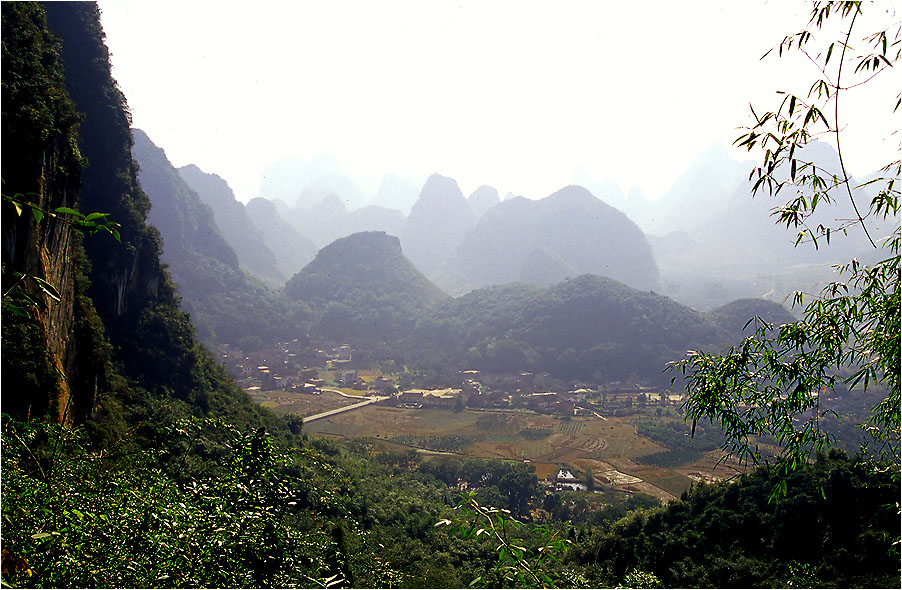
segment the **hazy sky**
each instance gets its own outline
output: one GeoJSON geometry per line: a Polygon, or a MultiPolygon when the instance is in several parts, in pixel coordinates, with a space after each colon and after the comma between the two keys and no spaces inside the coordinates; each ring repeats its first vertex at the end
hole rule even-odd
{"type": "MultiPolygon", "coordinates": [[[[660,197],[698,152],[718,140],[728,146],[749,118],[748,103],[774,108],[777,88],[807,89],[816,73],[809,64],[769,58],[759,62],[763,53],[806,22],[810,4],[790,1],[588,2],[473,1],[165,2],[100,1],[115,76],[127,97],[136,127],[144,129],[177,166],[193,163],[226,179],[243,202],[257,195],[264,166],[289,155],[309,160],[318,152],[328,151],[372,193],[387,172],[421,178],[434,171],[455,178],[466,195],[482,184],[538,199],[567,184],[578,165],[600,180],[615,176],[624,188],[637,183],[648,197],[660,197]]],[[[866,172],[896,150],[896,146],[861,142],[851,161],[854,172],[866,172]]],[[[887,125],[888,119],[882,116],[869,125],[887,125]]],[[[850,132],[850,153],[858,139],[850,132]]]]}

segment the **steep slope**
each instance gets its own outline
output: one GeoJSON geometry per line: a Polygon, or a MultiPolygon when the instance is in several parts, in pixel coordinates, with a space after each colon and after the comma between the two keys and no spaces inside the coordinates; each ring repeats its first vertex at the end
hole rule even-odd
{"type": "Polygon", "coordinates": [[[212,212],[188,186],[168,160],[163,150],[155,146],[143,132],[135,130],[134,156],[140,166],[139,179],[153,206],[147,220],[159,229],[163,239],[163,258],[169,267],[182,299],[182,307],[190,313],[200,335],[206,343],[237,344],[244,348],[255,347],[273,339],[303,337],[307,311],[281,299],[278,295],[251,279],[239,268],[238,257],[222,237],[215,223],[212,212]]]}
{"type": "Polygon", "coordinates": [[[263,235],[264,243],[274,256],[279,270],[286,277],[292,276],[299,271],[312,260],[316,253],[317,249],[316,245],[310,240],[301,235],[293,226],[284,219],[282,213],[276,203],[263,198],[259,197],[249,201],[245,207],[249,218],[258,228],[265,228],[263,235]]]}
{"type": "Polygon", "coordinates": [[[44,212],[75,207],[83,161],[78,148],[78,115],[65,89],[59,41],[45,29],[42,7],[33,3],[3,3],[2,8],[3,53],[2,58],[2,136],[7,145],[16,149],[3,149],[2,165],[3,193],[2,217],[3,309],[2,316],[3,412],[19,419],[48,415],[60,422],[78,421],[94,415],[97,397],[105,383],[105,356],[95,344],[102,336],[97,329],[93,305],[87,297],[82,265],[75,258],[83,259],[81,235],[61,217],[32,213],[31,205],[44,212]],[[56,292],[56,300],[39,287],[39,279],[56,292]],[[42,303],[37,307],[30,304],[27,297],[42,303]]]}
{"type": "Polygon", "coordinates": [[[83,118],[80,128],[79,148],[88,163],[83,172],[78,206],[84,211],[106,212],[120,225],[121,243],[102,233],[84,239],[89,285],[78,296],[79,305],[89,299],[98,312],[96,317],[83,317],[80,322],[91,325],[90,338],[70,339],[69,344],[104,367],[103,375],[90,376],[92,386],[99,389],[94,410],[79,417],[95,419],[94,434],[111,433],[124,444],[147,444],[165,452],[163,430],[172,426],[177,417],[209,415],[224,418],[241,428],[277,427],[284,422],[254,406],[247,396],[235,386],[197,340],[188,317],[179,311],[172,281],[160,262],[159,233],[144,222],[150,203],[138,185],[136,165],[131,154],[132,139],[125,100],[111,76],[108,52],[103,42],[99,8],[93,3],[44,3],[48,26],[61,37],[66,89],[83,118]],[[106,366],[105,355],[113,362],[106,366]]]}
{"type": "Polygon", "coordinates": [[[171,266],[175,263],[174,274],[177,284],[192,288],[185,282],[193,279],[192,272],[182,272],[181,261],[187,259],[210,258],[233,270],[238,270],[238,257],[223,237],[216,223],[211,208],[202,202],[196,192],[192,191],[169,162],[163,150],[155,145],[142,130],[134,129],[132,153],[139,167],[138,179],[151,201],[152,207],[147,216],[148,222],[160,230],[163,240],[163,260],[171,266]]]}
{"type": "Polygon", "coordinates": [[[278,268],[275,257],[266,244],[264,234],[248,215],[244,205],[236,199],[232,190],[224,179],[215,174],[206,173],[193,164],[178,169],[178,174],[208,207],[212,210],[215,222],[225,240],[237,255],[240,266],[261,280],[272,285],[280,285],[286,278],[278,268]]]}
{"type": "Polygon", "coordinates": [[[332,338],[356,337],[382,340],[396,338],[412,327],[419,313],[447,297],[440,289],[430,282],[403,256],[398,238],[379,232],[366,232],[354,234],[338,240],[321,250],[310,264],[289,280],[285,287],[286,294],[294,299],[306,302],[323,312],[318,332],[332,338]]]}
{"type": "Polygon", "coordinates": [[[485,214],[459,245],[452,261],[435,276],[436,282],[448,292],[459,293],[475,288],[538,276],[551,259],[557,260],[552,276],[559,279],[562,272],[576,271],[570,275],[590,273],[609,277],[641,289],[658,288],[658,271],[649,245],[639,228],[622,213],[600,201],[582,187],[569,186],[539,201],[532,201],[521,197],[505,201],[485,214]]]}
{"type": "Polygon", "coordinates": [[[476,216],[468,205],[455,180],[434,173],[422,188],[419,198],[412,208],[401,236],[401,243],[405,254],[425,275],[430,275],[446,260],[450,258],[463,237],[476,221],[476,216]]]}
{"type": "Polygon", "coordinates": [[[190,324],[178,310],[176,296],[159,260],[158,232],[144,224],[150,203],[138,185],[137,168],[130,151],[132,141],[125,99],[111,77],[108,51],[104,44],[97,5],[89,3],[48,3],[44,5],[49,27],[63,38],[62,53],[67,89],[76,106],[84,115],[80,128],[80,148],[88,163],[82,174],[79,205],[82,210],[109,213],[110,218],[120,224],[121,243],[106,235],[98,235],[84,242],[90,266],[88,295],[94,303],[112,347],[113,359],[134,384],[151,392],[176,396],[193,404],[209,398],[211,392],[199,378],[198,364],[204,362],[202,353],[195,345],[190,324]]]}

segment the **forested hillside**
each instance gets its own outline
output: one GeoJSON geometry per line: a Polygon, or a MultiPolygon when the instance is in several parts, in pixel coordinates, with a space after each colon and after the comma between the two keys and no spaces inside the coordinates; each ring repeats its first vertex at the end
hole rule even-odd
{"type": "Polygon", "coordinates": [[[748,303],[741,309],[754,312],[739,324],[734,315],[724,311],[707,315],[696,312],[663,296],[636,290],[613,280],[593,275],[583,275],[544,289],[523,284],[484,288],[445,302],[423,317],[409,338],[414,356],[423,363],[435,367],[444,363],[461,369],[474,368],[493,372],[546,371],[561,378],[600,382],[641,379],[656,383],[668,381],[670,377],[661,372],[667,362],[696,347],[716,348],[738,340],[747,319],[757,314],[767,321],[779,324],[794,319],[780,306],[761,301],[748,303]]]}
{"type": "Polygon", "coordinates": [[[395,340],[411,330],[420,314],[448,296],[426,279],[402,253],[398,238],[379,232],[365,232],[352,235],[338,240],[319,251],[315,259],[286,284],[285,291],[290,298],[311,304],[321,314],[317,329],[322,336],[364,342],[368,340],[395,340]]]}

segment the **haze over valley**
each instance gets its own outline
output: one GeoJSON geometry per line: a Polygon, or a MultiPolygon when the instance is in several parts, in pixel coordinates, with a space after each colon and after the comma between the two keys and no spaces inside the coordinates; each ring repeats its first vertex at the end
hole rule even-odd
{"type": "MultiPolygon", "coordinates": [[[[270,287],[278,288],[311,261],[318,250],[353,233],[379,231],[400,238],[403,253],[423,274],[450,295],[459,296],[477,288],[519,282],[545,286],[584,274],[606,276],[638,289],[652,290],[699,311],[707,311],[741,298],[760,298],[787,305],[795,291],[814,292],[833,277],[833,266],[855,257],[866,259],[871,249],[863,233],[835,237],[833,249],[817,249],[809,244],[796,247],[793,234],[776,224],[772,212],[779,202],[764,195],[752,199],[749,173],[755,162],[734,160],[723,146],[715,143],[700,153],[663,196],[650,202],[634,191],[626,196],[615,181],[598,182],[584,172],[573,175],[583,184],[574,183],[537,200],[507,194],[502,198],[494,187],[483,185],[465,196],[454,179],[435,173],[417,184],[386,173],[377,194],[368,196],[326,153],[308,163],[287,159],[267,169],[261,179],[261,195],[243,205],[216,171],[204,171],[191,163],[178,169],[178,174],[210,210],[220,232],[239,260],[241,268],[270,287]]],[[[851,208],[841,204],[816,220],[820,224],[838,224],[855,217],[851,208]]],[[[829,167],[836,159],[835,149],[815,142],[808,149],[829,167]]],[[[893,223],[879,223],[874,231],[886,233],[893,223]]],[[[139,150],[135,155],[140,165],[145,157],[139,150]]]]}

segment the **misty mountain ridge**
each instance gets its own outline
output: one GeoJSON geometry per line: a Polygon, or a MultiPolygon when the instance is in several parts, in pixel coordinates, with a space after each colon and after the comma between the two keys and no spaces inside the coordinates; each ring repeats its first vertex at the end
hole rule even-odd
{"type": "Polygon", "coordinates": [[[417,199],[423,182],[417,182],[391,173],[385,175],[382,179],[376,194],[371,204],[397,210],[406,216],[417,199]]]}
{"type": "Polygon", "coordinates": [[[288,208],[280,209],[279,203],[258,197],[249,201],[245,206],[248,218],[259,228],[264,228],[263,235],[265,243],[276,259],[276,263],[280,271],[284,276],[289,277],[296,273],[313,259],[318,249],[316,245],[309,239],[305,237],[283,218],[283,212],[288,208]]]}
{"type": "Polygon", "coordinates": [[[618,182],[612,177],[599,182],[591,176],[585,168],[580,166],[575,169],[571,177],[571,184],[581,186],[585,188],[602,201],[624,213],[645,231],[645,223],[655,205],[644,197],[638,187],[632,186],[628,195],[624,194],[618,182]]]}
{"type": "Polygon", "coordinates": [[[527,279],[536,280],[547,272],[549,277],[538,284],[546,284],[575,274],[595,274],[609,277],[640,289],[658,288],[658,270],[649,245],[642,231],[621,212],[599,200],[583,187],[568,186],[543,199],[535,201],[520,197],[505,201],[489,210],[459,242],[453,257],[434,276],[434,280],[449,292],[460,294],[475,288],[527,279]]]}
{"type": "Polygon", "coordinates": [[[168,264],[177,266],[171,270],[180,283],[189,277],[180,275],[179,261],[189,259],[208,258],[237,271],[239,264],[238,256],[224,238],[216,224],[212,209],[202,202],[197,193],[189,188],[169,162],[163,149],[156,146],[142,130],[133,130],[134,144],[132,148],[133,157],[139,165],[138,179],[144,191],[150,199],[152,206],[147,218],[148,223],[158,228],[163,238],[162,259],[168,264]]]}
{"type": "MultiPolygon", "coordinates": [[[[483,184],[466,199],[453,179],[435,173],[422,186],[406,217],[398,208],[371,204],[351,208],[347,188],[328,192],[311,207],[286,206],[283,199],[269,199],[275,206],[253,220],[240,212],[227,184],[214,176],[209,193],[198,184],[200,198],[212,206],[220,232],[238,256],[241,266],[272,285],[279,284],[275,276],[291,276],[311,260],[316,250],[357,232],[380,231],[399,237],[404,252],[417,268],[450,293],[461,294],[476,287],[519,281],[546,286],[586,272],[611,277],[638,288],[657,289],[696,309],[711,309],[738,298],[763,297],[782,302],[795,290],[815,291],[833,276],[830,265],[869,255],[867,240],[857,227],[849,237],[834,235],[834,247],[816,250],[805,245],[794,247],[795,233],[775,224],[770,210],[784,201],[761,193],[752,199],[748,172],[754,163],[734,160],[720,143],[704,149],[665,195],[652,203],[633,184],[626,195],[613,179],[597,182],[579,167],[572,177],[581,179],[594,200],[621,214],[595,224],[603,215],[575,207],[568,222],[556,207],[507,194],[502,201],[494,188],[483,184]],[[640,244],[617,254],[618,232],[625,219],[630,225],[664,231],[626,240],[640,244]],[[272,227],[268,235],[238,229],[263,224],[268,217],[272,227]],[[652,261],[645,254],[650,244],[652,261]],[[633,264],[637,256],[645,262],[633,264]]],[[[305,198],[315,199],[313,180],[342,174],[342,168],[334,158],[324,152],[308,163],[288,158],[273,166],[281,171],[271,176],[308,187],[305,198]]],[[[415,185],[397,175],[387,174],[380,185],[381,202],[409,203],[415,185]]],[[[813,158],[822,169],[835,170],[836,154],[828,143],[812,142],[798,157],[813,158]]],[[[827,211],[819,211],[813,221],[834,224],[855,215],[842,199],[827,211]]],[[[200,180],[203,173],[188,166],[182,171],[200,180]]]]}
{"type": "Polygon", "coordinates": [[[191,164],[178,169],[178,174],[199,197],[213,212],[215,222],[223,237],[236,253],[241,266],[260,279],[273,286],[281,285],[287,276],[279,269],[274,255],[267,245],[264,232],[254,223],[248,215],[244,205],[236,199],[233,192],[225,180],[215,174],[207,174],[195,165],[191,164]]]}
{"type": "Polygon", "coordinates": [[[308,162],[296,157],[286,157],[266,167],[261,176],[259,196],[271,200],[282,199],[292,206],[307,208],[317,205],[323,198],[330,194],[336,194],[343,202],[346,207],[352,209],[367,204],[370,199],[351,176],[347,173],[333,156],[327,152],[319,152],[308,162]]]}
{"type": "MultiPolygon", "coordinates": [[[[664,280],[664,292],[699,309],[708,309],[738,297],[759,296],[783,302],[794,291],[817,292],[826,283],[838,278],[832,266],[847,263],[853,258],[873,262],[878,253],[872,248],[860,226],[849,227],[847,233],[833,232],[829,247],[822,238],[818,249],[808,240],[796,245],[797,229],[784,227],[773,214],[775,208],[784,205],[791,195],[772,196],[763,191],[751,197],[752,183],[746,174],[729,192],[721,194],[705,222],[650,238],[664,280]]],[[[813,230],[820,224],[835,228],[857,217],[849,200],[840,191],[831,205],[820,207],[806,224],[813,230]]],[[[828,143],[813,141],[799,154],[799,158],[810,159],[822,170],[835,173],[838,168],[838,155],[828,143]]],[[[869,220],[868,225],[873,235],[884,235],[897,220],[869,220]]],[[[858,206],[866,212],[871,195],[865,190],[858,206]]],[[[853,179],[853,186],[861,183],[853,179]]]]}
{"type": "Polygon", "coordinates": [[[382,231],[394,235],[400,234],[405,224],[405,216],[399,211],[376,205],[370,205],[353,210],[348,209],[344,200],[334,193],[329,193],[314,206],[307,208],[294,207],[283,213],[284,217],[295,229],[299,234],[310,240],[319,247],[323,247],[340,238],[363,231],[382,231]]]}
{"type": "Polygon", "coordinates": [[[483,185],[479,187],[468,197],[467,202],[476,217],[480,218],[493,207],[501,202],[500,196],[495,188],[487,185],[483,185]]]}
{"type": "Polygon", "coordinates": [[[476,214],[472,211],[455,180],[438,174],[432,174],[422,188],[419,198],[412,208],[401,235],[401,243],[406,256],[423,272],[428,276],[453,255],[454,250],[461,239],[476,221],[476,214]]]}
{"type": "Polygon", "coordinates": [[[268,338],[283,337],[305,330],[308,311],[301,306],[281,300],[261,283],[257,282],[239,266],[239,258],[221,234],[212,211],[189,186],[168,160],[163,150],[154,145],[143,131],[133,130],[134,142],[132,154],[139,167],[138,180],[151,205],[147,221],[157,228],[162,239],[162,260],[167,264],[180,297],[180,307],[189,314],[200,338],[209,344],[238,343],[248,346],[258,346],[268,338]]]}

